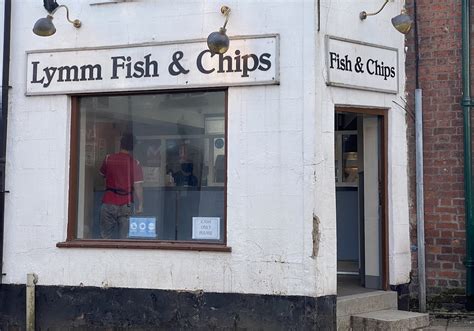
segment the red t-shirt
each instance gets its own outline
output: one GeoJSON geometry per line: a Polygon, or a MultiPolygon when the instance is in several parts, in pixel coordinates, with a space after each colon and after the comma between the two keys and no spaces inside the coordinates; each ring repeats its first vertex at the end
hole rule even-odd
{"type": "Polygon", "coordinates": [[[106,178],[106,191],[103,197],[102,202],[107,204],[120,205],[128,204],[133,202],[133,184],[143,182],[143,172],[139,162],[130,155],[123,152],[116,153],[106,156],[100,169],[100,173],[106,178]]]}

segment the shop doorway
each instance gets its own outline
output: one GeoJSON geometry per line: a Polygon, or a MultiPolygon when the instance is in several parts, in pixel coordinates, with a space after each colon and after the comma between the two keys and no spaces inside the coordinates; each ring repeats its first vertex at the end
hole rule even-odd
{"type": "Polygon", "coordinates": [[[388,290],[388,244],[386,211],[387,203],[386,198],[387,178],[386,174],[387,164],[386,142],[387,132],[386,110],[343,108],[336,108],[335,121],[335,172],[336,194],[337,238],[337,251],[338,295],[349,295],[371,290],[388,290]]]}

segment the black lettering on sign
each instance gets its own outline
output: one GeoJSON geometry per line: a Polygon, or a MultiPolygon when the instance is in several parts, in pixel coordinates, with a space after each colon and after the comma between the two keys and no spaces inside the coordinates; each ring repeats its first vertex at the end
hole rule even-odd
{"type": "Polygon", "coordinates": [[[151,54],[149,54],[144,57],[145,59],[145,65],[144,63],[145,69],[145,73],[144,77],[157,77],[159,76],[158,69],[158,62],[154,60],[151,60],[151,54]],[[153,74],[150,74],[150,69],[152,69],[153,74]]]}
{"type": "Polygon", "coordinates": [[[224,56],[223,54],[219,54],[219,68],[217,72],[219,73],[228,72],[233,72],[233,58],[230,56],[224,56]],[[227,64],[226,69],[228,70],[224,70],[224,62],[227,64]]]}
{"type": "Polygon", "coordinates": [[[69,81],[77,81],[79,80],[78,76],[79,72],[79,70],[77,66],[73,65],[74,66],[63,66],[58,68],[59,75],[58,82],[69,81]]]}
{"type": "Polygon", "coordinates": [[[257,69],[259,65],[259,61],[257,56],[254,54],[250,54],[242,56],[243,64],[243,72],[241,76],[242,77],[249,77],[249,76],[248,72],[252,72],[256,70],[257,69]],[[250,67],[249,64],[249,57],[252,61],[251,60],[252,64],[250,67]]]}
{"type": "Polygon", "coordinates": [[[173,76],[176,76],[180,74],[186,74],[190,72],[184,68],[180,62],[180,60],[184,57],[184,53],[182,51],[178,51],[173,54],[172,58],[172,62],[169,66],[168,69],[169,73],[173,76]]]}
{"type": "MultiPolygon", "coordinates": [[[[57,68],[55,67],[47,67],[43,69],[43,71],[46,77],[46,83],[42,85],[44,86],[45,88],[49,86],[52,81],[53,78],[57,70],[57,68]]],[[[58,81],[60,81],[59,79],[58,81]]]]}
{"type": "Polygon", "coordinates": [[[142,61],[136,61],[133,68],[134,70],[133,77],[136,78],[140,78],[144,76],[145,72],[144,68],[143,68],[145,63],[142,61]]]}
{"type": "Polygon", "coordinates": [[[80,67],[81,71],[81,76],[80,80],[82,81],[89,80],[102,80],[102,70],[101,65],[97,64],[95,65],[84,65],[80,67]]]}
{"type": "Polygon", "coordinates": [[[157,61],[151,59],[151,54],[147,54],[149,55],[144,56],[144,61],[133,61],[132,57],[128,56],[117,56],[111,57],[112,61],[112,74],[111,79],[119,79],[119,72],[125,70],[125,78],[129,79],[133,78],[152,77],[159,77],[159,66],[157,61]]]}
{"type": "Polygon", "coordinates": [[[363,66],[362,59],[361,57],[357,57],[356,59],[355,68],[355,72],[359,73],[363,73],[364,71],[363,66]]]}
{"type": "Polygon", "coordinates": [[[235,53],[236,57],[235,55],[234,59],[236,67],[234,72],[241,72],[241,58],[240,54],[241,54],[240,50],[236,50],[235,53]]]}
{"type": "Polygon", "coordinates": [[[112,74],[111,79],[117,79],[119,78],[118,73],[118,69],[121,68],[123,69],[125,66],[125,57],[123,56],[114,56],[116,57],[111,57],[112,61],[112,74]]]}
{"type": "Polygon", "coordinates": [[[45,88],[49,87],[54,81],[59,82],[71,82],[91,80],[102,80],[102,68],[100,64],[87,64],[80,67],[80,68],[76,65],[66,65],[59,67],[50,66],[42,68],[41,78],[38,68],[41,62],[37,61],[32,62],[33,70],[31,84],[41,84],[45,88]]]}
{"type": "Polygon", "coordinates": [[[352,71],[352,61],[350,60],[348,55],[344,55],[343,59],[342,57],[341,59],[340,55],[334,52],[330,52],[330,68],[332,69],[336,68],[335,69],[343,71],[352,71]]]}
{"type": "Polygon", "coordinates": [[[376,60],[372,59],[369,59],[366,65],[367,71],[370,75],[374,75],[379,76],[384,78],[384,80],[387,80],[387,78],[395,78],[396,74],[395,67],[386,65],[383,61],[376,60]]]}
{"type": "Polygon", "coordinates": [[[368,62],[367,63],[366,65],[367,71],[369,74],[370,75],[374,75],[375,71],[374,70],[373,65],[375,62],[374,60],[370,59],[366,61],[368,62]]]}
{"type": "Polygon", "coordinates": [[[203,57],[206,53],[209,53],[211,57],[211,58],[215,55],[209,50],[203,50],[198,56],[196,62],[197,67],[200,72],[205,74],[209,74],[215,71],[215,68],[209,69],[204,68],[202,61],[203,57]]]}
{"type": "Polygon", "coordinates": [[[263,53],[260,57],[260,65],[258,68],[259,70],[263,71],[267,71],[271,68],[271,64],[270,57],[271,59],[271,54],[267,53],[263,53]]]}
{"type": "Polygon", "coordinates": [[[267,71],[271,69],[272,65],[271,58],[271,54],[267,53],[264,53],[259,56],[252,54],[241,55],[241,50],[235,50],[235,56],[219,54],[218,63],[215,67],[205,67],[203,61],[205,55],[209,52],[211,59],[214,55],[208,50],[203,50],[197,57],[196,65],[200,72],[206,74],[210,74],[216,71],[218,73],[225,73],[242,72],[241,77],[249,77],[250,73],[258,70],[263,71],[267,71]]]}
{"type": "Polygon", "coordinates": [[[32,62],[33,70],[32,75],[32,79],[31,83],[34,84],[43,84],[44,80],[44,76],[41,80],[38,80],[38,64],[41,62],[37,61],[33,61],[35,62],[32,62]]]}
{"type": "Polygon", "coordinates": [[[330,53],[330,68],[333,69],[334,69],[334,65],[337,63],[338,59],[338,57],[339,57],[337,53],[331,52],[330,53]]]}

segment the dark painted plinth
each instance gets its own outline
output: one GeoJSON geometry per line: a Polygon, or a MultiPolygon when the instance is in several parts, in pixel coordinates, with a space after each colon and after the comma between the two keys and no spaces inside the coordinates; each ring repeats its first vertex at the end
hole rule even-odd
{"type": "Polygon", "coordinates": [[[470,312],[474,311],[474,296],[466,296],[466,310],[468,311],[472,311],[470,312]]]}
{"type": "MultiPolygon", "coordinates": [[[[262,330],[336,330],[336,296],[312,297],[290,296],[255,295],[224,293],[185,292],[143,289],[80,287],[36,286],[36,326],[38,330],[82,329],[108,329],[165,330],[187,329],[198,330],[234,329],[262,330]]],[[[0,329],[12,330],[25,328],[25,297],[26,289],[24,285],[12,285],[2,284],[0,288],[0,329]]]]}
{"type": "Polygon", "coordinates": [[[392,291],[396,291],[398,296],[398,308],[399,310],[410,311],[410,290],[409,285],[411,284],[402,284],[398,285],[391,285],[390,287],[392,291]]]}

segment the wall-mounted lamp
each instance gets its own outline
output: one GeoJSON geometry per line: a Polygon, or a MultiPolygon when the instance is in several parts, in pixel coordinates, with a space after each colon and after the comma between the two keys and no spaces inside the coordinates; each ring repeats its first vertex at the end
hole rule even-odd
{"type": "Polygon", "coordinates": [[[69,22],[76,28],[80,28],[82,24],[80,20],[76,19],[72,21],[69,17],[69,10],[67,6],[63,5],[58,5],[55,0],[54,2],[44,0],[45,7],[50,13],[44,18],[40,18],[35,24],[33,28],[34,33],[39,36],[49,36],[53,35],[56,31],[56,29],[52,21],[53,17],[57,10],[62,7],[66,9],[66,17],[69,22]]]}
{"type": "Polygon", "coordinates": [[[207,43],[208,47],[212,54],[224,54],[228,50],[229,46],[229,38],[226,34],[226,27],[229,17],[231,9],[227,6],[221,6],[221,13],[226,17],[223,27],[220,28],[219,31],[213,32],[209,35],[207,39],[207,43]]]}
{"type": "Polygon", "coordinates": [[[400,14],[392,18],[391,21],[396,30],[404,34],[408,34],[413,26],[413,22],[412,18],[408,15],[406,13],[403,9],[400,14]]]}
{"type": "MultiPolygon", "coordinates": [[[[402,12],[398,15],[392,18],[392,24],[395,28],[398,31],[404,34],[406,34],[411,30],[413,23],[413,21],[410,16],[406,14],[406,13],[403,9],[402,12]]],[[[380,13],[385,7],[390,0],[385,0],[385,1],[381,8],[377,11],[373,13],[368,13],[365,11],[360,12],[359,17],[361,20],[365,20],[368,16],[374,16],[380,13]]]]}

